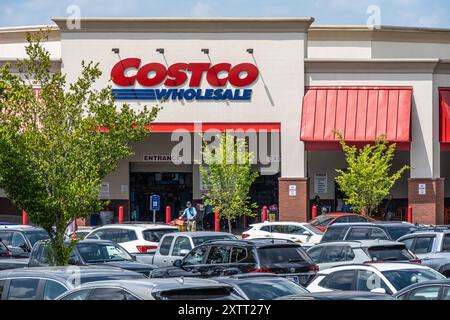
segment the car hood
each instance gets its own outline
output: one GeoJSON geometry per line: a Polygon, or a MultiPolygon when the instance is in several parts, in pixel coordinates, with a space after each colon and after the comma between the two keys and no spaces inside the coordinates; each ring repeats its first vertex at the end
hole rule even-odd
{"type": "Polygon", "coordinates": [[[156,266],[136,262],[132,261],[110,261],[108,262],[103,262],[89,263],[89,265],[96,265],[109,266],[116,267],[128,270],[139,272],[147,272],[152,270],[156,268],[156,266]]]}

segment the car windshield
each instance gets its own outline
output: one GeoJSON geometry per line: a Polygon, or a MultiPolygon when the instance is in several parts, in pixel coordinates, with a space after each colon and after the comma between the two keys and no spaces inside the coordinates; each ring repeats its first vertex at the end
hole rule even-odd
{"type": "Polygon", "coordinates": [[[387,230],[393,240],[396,240],[408,234],[417,229],[418,228],[404,227],[388,227],[387,230]]]}
{"type": "Polygon", "coordinates": [[[1,240],[0,241],[0,252],[7,252],[8,250],[6,246],[5,246],[1,240]]]}
{"type": "Polygon", "coordinates": [[[193,237],[192,239],[195,247],[202,244],[207,241],[219,240],[230,239],[235,239],[237,238],[231,235],[219,235],[215,236],[207,236],[193,237]]]}
{"type": "Polygon", "coordinates": [[[30,231],[26,231],[24,232],[31,244],[31,246],[34,246],[35,243],[42,240],[46,240],[50,238],[48,234],[45,230],[34,230],[30,231]]]}
{"type": "Polygon", "coordinates": [[[314,233],[317,234],[321,235],[325,233],[324,232],[318,229],[312,225],[307,224],[303,226],[308,229],[314,233]]]}
{"type": "Polygon", "coordinates": [[[327,216],[320,216],[309,223],[313,226],[317,226],[324,227],[330,223],[334,218],[335,217],[327,216]]]}
{"type": "Polygon", "coordinates": [[[444,276],[437,272],[433,270],[417,269],[406,269],[402,270],[393,270],[381,272],[387,279],[395,288],[396,290],[400,290],[411,285],[428,281],[446,278],[444,276]]]}
{"type": "Polygon", "coordinates": [[[177,232],[179,230],[177,229],[147,229],[142,232],[143,236],[145,240],[150,242],[154,242],[158,243],[165,234],[177,232]]]}
{"type": "Polygon", "coordinates": [[[77,247],[79,252],[83,259],[87,263],[104,262],[119,261],[133,261],[133,260],[129,253],[117,245],[111,244],[87,243],[81,243],[77,245],[77,247]]]}
{"type": "Polygon", "coordinates": [[[372,261],[406,261],[411,260],[415,258],[406,248],[405,246],[382,246],[378,247],[371,247],[368,249],[368,253],[372,261]]]}
{"type": "Polygon", "coordinates": [[[240,288],[247,296],[251,300],[271,300],[291,295],[299,295],[306,294],[309,292],[304,288],[287,279],[273,279],[257,280],[253,279],[253,280],[246,281],[238,284],[240,288]]]}

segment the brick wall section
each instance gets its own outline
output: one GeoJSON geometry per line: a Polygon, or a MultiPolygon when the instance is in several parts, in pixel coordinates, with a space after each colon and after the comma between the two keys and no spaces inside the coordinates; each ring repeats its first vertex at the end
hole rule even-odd
{"type": "Polygon", "coordinates": [[[309,178],[279,178],[279,199],[280,221],[284,221],[307,222],[310,216],[309,209],[309,178]],[[289,187],[295,184],[297,193],[295,197],[289,195],[289,187]]]}
{"type": "Polygon", "coordinates": [[[445,179],[409,179],[408,184],[408,190],[409,204],[413,209],[413,222],[422,224],[435,225],[444,224],[444,185],[445,179]],[[426,195],[419,195],[419,184],[426,184],[426,195]]]}

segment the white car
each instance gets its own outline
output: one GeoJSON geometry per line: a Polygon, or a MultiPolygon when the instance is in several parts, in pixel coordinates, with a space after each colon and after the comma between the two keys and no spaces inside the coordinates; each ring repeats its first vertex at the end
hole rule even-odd
{"type": "Polygon", "coordinates": [[[311,292],[349,291],[361,291],[379,293],[386,293],[392,295],[396,293],[404,288],[414,284],[432,280],[445,279],[443,275],[431,268],[411,263],[373,263],[375,264],[341,266],[328,269],[319,272],[307,288],[311,292]]]}
{"type": "Polygon", "coordinates": [[[150,263],[153,259],[152,255],[156,252],[157,247],[160,240],[164,234],[168,233],[179,232],[178,228],[173,226],[153,224],[116,224],[112,225],[105,225],[94,230],[86,236],[86,239],[99,239],[112,241],[120,245],[131,254],[135,255],[139,262],[146,263],[150,263]]]}
{"type": "Polygon", "coordinates": [[[250,229],[246,231],[242,234],[242,239],[270,238],[290,240],[299,243],[304,246],[312,246],[321,242],[323,232],[308,223],[288,222],[265,222],[256,224],[250,225],[250,229]]]}

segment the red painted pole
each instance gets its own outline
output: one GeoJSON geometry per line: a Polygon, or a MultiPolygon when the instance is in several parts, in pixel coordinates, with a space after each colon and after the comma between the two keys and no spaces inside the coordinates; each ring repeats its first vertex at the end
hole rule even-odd
{"type": "Polygon", "coordinates": [[[268,210],[267,206],[264,206],[262,212],[262,221],[264,222],[268,221],[268,210]]]}
{"type": "Polygon", "coordinates": [[[27,225],[28,223],[27,214],[25,210],[23,210],[22,213],[22,223],[23,225],[27,225]]]}
{"type": "Polygon", "coordinates": [[[220,230],[220,223],[219,214],[219,210],[216,206],[215,211],[214,224],[215,228],[215,232],[219,232],[220,230]]]}
{"type": "Polygon", "coordinates": [[[166,224],[169,224],[171,221],[171,208],[172,207],[168,206],[166,208],[166,224]]]}
{"type": "Polygon", "coordinates": [[[119,224],[123,224],[124,220],[124,208],[125,207],[121,206],[119,208],[118,218],[118,222],[119,224]]]}
{"type": "Polygon", "coordinates": [[[317,218],[317,206],[313,206],[312,209],[312,218],[313,220],[317,218]]]}
{"type": "Polygon", "coordinates": [[[367,213],[365,208],[362,209],[362,214],[363,216],[367,216],[367,213]]]}
{"type": "Polygon", "coordinates": [[[413,209],[410,205],[408,208],[408,214],[407,218],[409,223],[412,223],[413,221],[413,209]]]}

